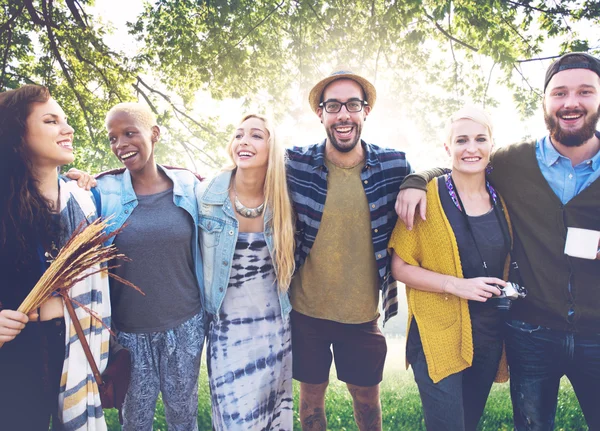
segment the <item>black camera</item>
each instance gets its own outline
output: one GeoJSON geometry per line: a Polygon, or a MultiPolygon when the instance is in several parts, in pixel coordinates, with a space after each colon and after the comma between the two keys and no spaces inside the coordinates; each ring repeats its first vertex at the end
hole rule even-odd
{"type": "Polygon", "coordinates": [[[490,299],[492,302],[493,306],[499,310],[506,311],[510,310],[513,301],[522,298],[526,297],[527,293],[526,288],[519,285],[508,281],[504,288],[497,286],[500,290],[501,294],[490,299]]]}

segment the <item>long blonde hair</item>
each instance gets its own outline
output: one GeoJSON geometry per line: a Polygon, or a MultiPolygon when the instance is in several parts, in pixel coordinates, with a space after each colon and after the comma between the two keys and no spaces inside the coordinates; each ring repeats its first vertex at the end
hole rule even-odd
{"type": "MultiPolygon", "coordinates": [[[[294,226],[294,215],[287,185],[285,159],[286,155],[283,146],[275,139],[275,131],[268,119],[262,115],[252,113],[244,115],[239,124],[251,118],[255,118],[261,120],[269,134],[267,145],[269,150],[268,164],[264,186],[265,204],[272,213],[272,225],[274,245],[274,264],[279,290],[285,293],[288,289],[295,269],[294,253],[295,249],[294,226]]],[[[232,166],[225,168],[229,170],[236,170],[233,154],[234,135],[227,147],[227,152],[232,162],[232,166]]]]}

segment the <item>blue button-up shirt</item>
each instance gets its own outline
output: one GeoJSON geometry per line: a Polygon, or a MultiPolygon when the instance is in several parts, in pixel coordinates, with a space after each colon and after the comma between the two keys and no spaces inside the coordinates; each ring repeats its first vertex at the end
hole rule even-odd
{"type": "MultiPolygon", "coordinates": [[[[551,143],[549,135],[538,140],[536,144],[536,155],[540,169],[544,177],[563,204],[565,204],[594,182],[600,175],[600,151],[591,158],[573,166],[570,159],[560,154],[551,143]]],[[[600,133],[596,131],[596,135],[599,137],[600,133]]]]}

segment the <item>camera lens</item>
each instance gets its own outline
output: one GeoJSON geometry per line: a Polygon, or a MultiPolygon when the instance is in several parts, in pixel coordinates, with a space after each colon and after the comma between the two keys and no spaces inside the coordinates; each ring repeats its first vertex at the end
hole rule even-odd
{"type": "Polygon", "coordinates": [[[507,297],[495,297],[497,298],[492,298],[488,300],[493,307],[501,311],[509,311],[511,307],[512,303],[512,300],[507,297]]]}

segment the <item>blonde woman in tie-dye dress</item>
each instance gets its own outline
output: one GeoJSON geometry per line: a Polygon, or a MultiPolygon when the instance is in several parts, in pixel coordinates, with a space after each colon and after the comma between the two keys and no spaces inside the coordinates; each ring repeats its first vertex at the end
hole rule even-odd
{"type": "Polygon", "coordinates": [[[292,369],[291,335],[289,313],[291,308],[287,291],[294,268],[294,243],[292,209],[286,184],[283,148],[277,145],[272,128],[263,116],[248,115],[242,119],[227,149],[234,166],[210,181],[205,181],[199,189],[197,197],[200,209],[199,218],[205,287],[205,306],[209,315],[208,344],[207,357],[212,397],[213,426],[215,430],[293,430],[292,369]]]}

